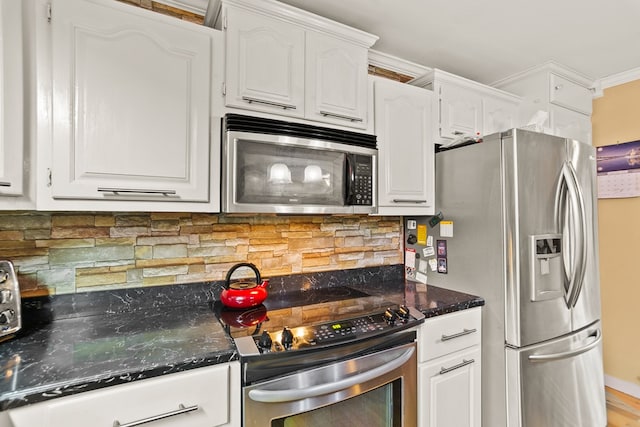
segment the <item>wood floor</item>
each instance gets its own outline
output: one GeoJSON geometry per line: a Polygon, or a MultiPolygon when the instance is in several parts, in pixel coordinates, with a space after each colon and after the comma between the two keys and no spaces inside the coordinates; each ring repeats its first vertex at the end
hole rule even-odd
{"type": "Polygon", "coordinates": [[[610,388],[606,387],[607,414],[608,422],[607,427],[640,427],[640,400],[610,388]]]}

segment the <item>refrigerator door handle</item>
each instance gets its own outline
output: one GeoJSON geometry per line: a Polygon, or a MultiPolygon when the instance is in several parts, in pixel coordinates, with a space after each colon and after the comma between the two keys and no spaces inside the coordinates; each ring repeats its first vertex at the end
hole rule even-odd
{"type": "Polygon", "coordinates": [[[527,357],[532,362],[546,362],[553,361],[570,358],[579,355],[588,351],[598,346],[601,341],[602,337],[601,330],[597,329],[594,333],[589,336],[589,338],[594,337],[593,341],[579,348],[564,352],[547,354],[534,354],[527,357]]]}
{"type": "MultiPolygon", "coordinates": [[[[572,217],[569,223],[569,228],[570,238],[576,238],[576,243],[575,251],[568,251],[571,258],[571,268],[570,275],[565,273],[565,298],[568,309],[576,305],[582,286],[582,284],[586,269],[587,248],[584,240],[584,236],[587,229],[583,194],[579,186],[575,170],[570,162],[565,162],[562,168],[560,177],[556,191],[556,200],[555,209],[558,231],[563,234],[564,222],[567,206],[564,200],[568,200],[571,204],[571,208],[572,217]]],[[[567,255],[563,250],[563,258],[567,255]]]]}
{"type": "Polygon", "coordinates": [[[575,231],[578,243],[577,248],[578,255],[576,265],[576,269],[574,272],[574,279],[575,283],[569,301],[570,307],[575,307],[583,286],[586,271],[587,249],[585,238],[587,231],[586,209],[584,203],[584,196],[579,184],[576,171],[571,163],[567,161],[566,166],[570,179],[567,180],[570,198],[573,202],[577,225],[579,229],[575,231]]]}

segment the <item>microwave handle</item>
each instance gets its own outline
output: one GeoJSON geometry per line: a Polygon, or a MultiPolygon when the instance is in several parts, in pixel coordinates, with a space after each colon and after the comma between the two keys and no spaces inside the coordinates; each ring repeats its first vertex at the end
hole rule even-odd
{"type": "Polygon", "coordinates": [[[353,154],[347,153],[346,156],[346,181],[345,185],[346,189],[345,200],[348,204],[352,204],[355,191],[355,160],[353,154]]]}

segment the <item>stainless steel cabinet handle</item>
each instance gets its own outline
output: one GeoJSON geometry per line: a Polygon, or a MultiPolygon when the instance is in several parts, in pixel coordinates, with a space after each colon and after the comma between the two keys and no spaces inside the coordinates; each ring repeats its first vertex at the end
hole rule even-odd
{"type": "Polygon", "coordinates": [[[9,182],[0,182],[0,187],[11,187],[12,184],[9,182]]]}
{"type": "Polygon", "coordinates": [[[256,98],[246,96],[242,96],[242,100],[247,102],[250,103],[255,103],[264,104],[266,105],[273,106],[285,109],[294,109],[298,108],[296,106],[292,104],[280,103],[272,101],[263,100],[256,98]]]}
{"type": "Polygon", "coordinates": [[[419,204],[428,202],[425,200],[407,199],[393,199],[392,201],[395,203],[414,203],[419,204]]]}
{"type": "Polygon", "coordinates": [[[147,423],[187,413],[195,411],[199,409],[198,405],[186,407],[182,404],[180,404],[179,409],[165,413],[153,416],[123,424],[121,424],[118,420],[114,420],[113,427],[135,427],[147,423]]]}
{"type": "Polygon", "coordinates": [[[468,365],[473,363],[476,361],[473,359],[467,360],[463,359],[463,362],[460,363],[451,367],[447,368],[442,367],[439,373],[440,375],[445,374],[452,371],[468,365]]]}
{"type": "Polygon", "coordinates": [[[332,117],[340,119],[347,120],[354,122],[361,122],[364,120],[361,118],[338,114],[321,110],[320,114],[324,116],[332,117]]]}
{"type": "Polygon", "coordinates": [[[462,135],[465,133],[461,131],[453,131],[452,134],[455,135],[462,135]]]}
{"type": "Polygon", "coordinates": [[[553,87],[555,88],[553,89],[558,90],[560,90],[564,87],[561,85],[557,85],[553,87]]]}
{"type": "Polygon", "coordinates": [[[455,334],[449,335],[442,334],[441,339],[443,341],[445,341],[453,339],[470,334],[474,333],[478,330],[474,328],[472,329],[466,329],[466,328],[461,332],[455,334]]]}
{"type": "Polygon", "coordinates": [[[98,187],[97,191],[101,192],[105,192],[117,194],[139,194],[171,196],[176,194],[176,190],[148,189],[136,189],[116,188],[112,188],[98,187]]]}

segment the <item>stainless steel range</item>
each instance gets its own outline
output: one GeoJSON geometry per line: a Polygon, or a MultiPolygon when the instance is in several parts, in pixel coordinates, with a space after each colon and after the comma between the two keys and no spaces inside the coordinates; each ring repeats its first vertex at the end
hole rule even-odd
{"type": "Polygon", "coordinates": [[[423,321],[424,316],[414,308],[402,305],[402,301],[394,301],[377,296],[371,296],[347,287],[334,287],[287,296],[280,299],[270,296],[265,304],[242,312],[218,309],[220,319],[234,339],[239,353],[242,367],[243,423],[244,427],[283,426],[330,426],[407,427],[416,425],[416,333],[413,328],[423,321]]]}

